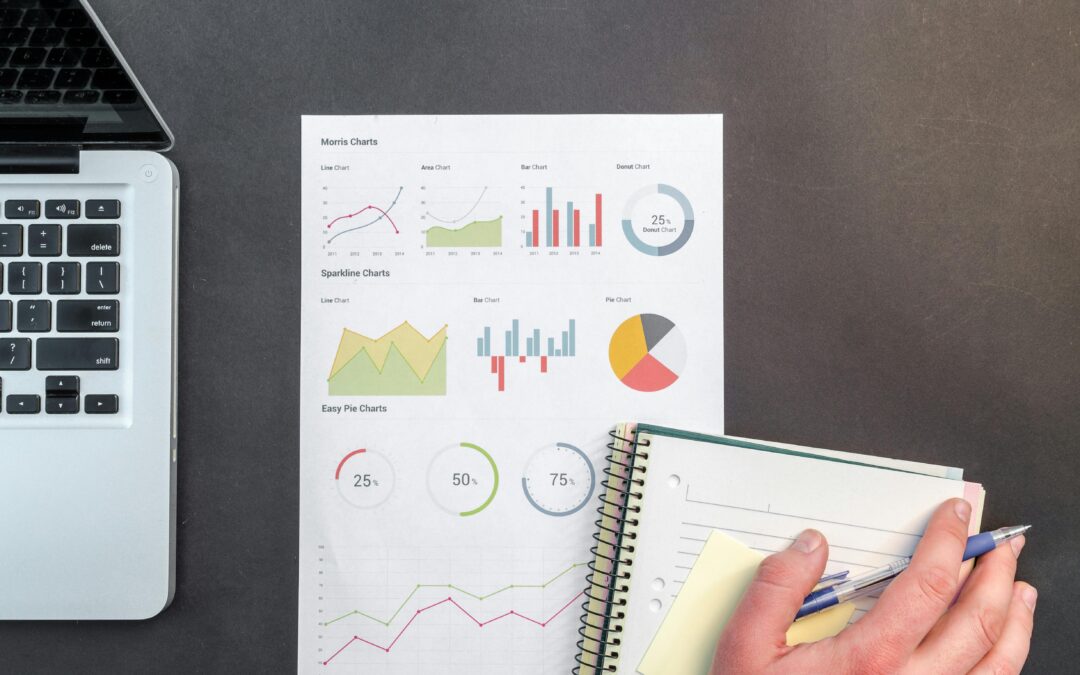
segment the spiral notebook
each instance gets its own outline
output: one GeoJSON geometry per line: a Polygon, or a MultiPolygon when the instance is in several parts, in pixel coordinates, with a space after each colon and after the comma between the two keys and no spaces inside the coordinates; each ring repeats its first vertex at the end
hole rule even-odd
{"type": "MultiPolygon", "coordinates": [[[[585,605],[581,621],[577,674],[674,672],[662,655],[698,650],[695,659],[707,669],[718,626],[690,631],[684,599],[677,620],[684,623],[656,638],[711,533],[718,531],[762,555],[786,548],[800,530],[810,527],[823,531],[830,543],[830,560],[825,574],[847,569],[854,574],[912,553],[933,509],[947,498],[964,497],[975,506],[972,531],[978,530],[984,493],[980,485],[963,482],[961,469],[725,436],[710,436],[656,426],[627,424],[614,429],[608,455],[585,605]],[[690,639],[693,633],[713,636],[710,642],[690,639]]],[[[855,621],[873,605],[874,597],[858,600],[849,620],[855,621]]],[[[701,672],[693,667],[679,672],[701,672]]]]}

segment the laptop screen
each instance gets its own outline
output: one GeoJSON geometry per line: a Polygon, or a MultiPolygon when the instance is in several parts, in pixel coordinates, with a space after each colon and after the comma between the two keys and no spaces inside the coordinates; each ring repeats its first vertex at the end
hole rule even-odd
{"type": "Polygon", "coordinates": [[[171,146],[171,136],[95,15],[80,0],[0,0],[0,143],[77,144],[83,147],[122,147],[164,150],[171,146]]]}

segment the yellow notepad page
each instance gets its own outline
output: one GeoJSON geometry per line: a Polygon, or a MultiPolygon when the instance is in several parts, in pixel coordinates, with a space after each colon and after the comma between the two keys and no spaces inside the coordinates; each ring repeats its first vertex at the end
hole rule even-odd
{"type": "MultiPolygon", "coordinates": [[[[721,532],[713,530],[637,670],[644,675],[704,675],[709,673],[718,639],[764,556],[721,532]]],[[[846,626],[855,610],[854,604],[845,603],[799,621],[787,632],[787,643],[791,645],[814,641],[835,635],[846,626]]]]}

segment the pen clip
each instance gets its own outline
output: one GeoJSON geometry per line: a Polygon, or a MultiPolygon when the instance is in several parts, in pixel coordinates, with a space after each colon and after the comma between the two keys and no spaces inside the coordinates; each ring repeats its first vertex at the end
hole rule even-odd
{"type": "Polygon", "coordinates": [[[849,576],[850,572],[846,570],[843,571],[824,576],[819,581],[813,590],[819,590],[833,586],[845,580],[849,576]]]}

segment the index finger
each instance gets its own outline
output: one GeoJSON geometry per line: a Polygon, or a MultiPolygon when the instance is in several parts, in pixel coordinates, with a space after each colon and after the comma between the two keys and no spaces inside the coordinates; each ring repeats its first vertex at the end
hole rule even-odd
{"type": "Polygon", "coordinates": [[[907,569],[892,582],[872,609],[845,634],[850,633],[847,639],[856,640],[864,645],[868,639],[878,645],[878,656],[892,659],[898,665],[904,663],[952,603],[958,590],[960,569],[968,534],[971,506],[963,499],[951,499],[940,505],[933,515],[907,569]]]}

